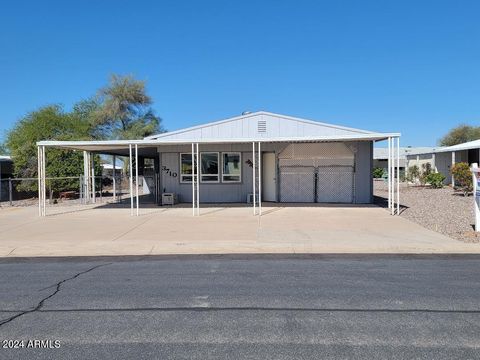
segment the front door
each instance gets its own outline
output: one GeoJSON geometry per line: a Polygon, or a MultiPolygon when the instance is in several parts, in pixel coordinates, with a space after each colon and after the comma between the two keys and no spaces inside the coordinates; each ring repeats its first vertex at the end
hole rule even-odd
{"type": "Polygon", "coordinates": [[[275,153],[271,152],[263,153],[262,160],[262,195],[263,201],[272,202],[277,202],[276,193],[276,160],[275,153]]]}

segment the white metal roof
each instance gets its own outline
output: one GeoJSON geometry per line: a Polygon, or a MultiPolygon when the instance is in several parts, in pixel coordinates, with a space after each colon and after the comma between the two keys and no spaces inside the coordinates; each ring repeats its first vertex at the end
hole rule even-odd
{"type": "Polygon", "coordinates": [[[448,147],[445,147],[436,151],[437,152],[444,152],[457,151],[475,149],[480,149],[480,139],[472,141],[459,144],[448,147]]]}
{"type": "Polygon", "coordinates": [[[259,111],[222,120],[178,130],[159,134],[147,137],[146,140],[160,139],[181,140],[226,139],[240,139],[257,140],[282,137],[283,138],[292,138],[308,136],[321,137],[340,135],[344,135],[375,134],[375,132],[347,127],[320,122],[289,116],[263,111],[259,111]]]}
{"type": "Polygon", "coordinates": [[[441,147],[431,148],[430,150],[426,151],[421,151],[413,152],[410,154],[406,154],[409,155],[419,155],[435,153],[448,152],[467,150],[474,149],[480,149],[480,139],[472,141],[463,143],[447,147],[441,147]]]}
{"type": "Polygon", "coordinates": [[[156,135],[140,140],[79,141],[41,141],[36,143],[38,145],[99,152],[104,151],[113,152],[128,149],[129,145],[136,145],[140,148],[149,148],[164,145],[182,145],[195,143],[204,144],[221,144],[263,142],[307,142],[362,141],[375,141],[384,140],[390,137],[398,137],[401,133],[379,133],[318,122],[260,111],[224,120],[180,130],[156,135]]]}
{"type": "Polygon", "coordinates": [[[10,156],[2,155],[0,155],[0,161],[12,161],[10,156]]]}
{"type": "Polygon", "coordinates": [[[283,137],[256,139],[224,139],[176,140],[163,139],[155,140],[117,140],[95,141],[38,141],[37,145],[52,147],[56,147],[90,151],[117,150],[128,148],[128,146],[137,144],[138,148],[147,147],[152,147],[164,145],[188,145],[192,143],[207,144],[221,144],[261,142],[323,142],[346,141],[375,141],[384,140],[390,137],[399,137],[400,133],[370,133],[368,134],[325,136],[283,137]]]}
{"type": "MultiPolygon", "coordinates": [[[[400,158],[406,158],[407,155],[410,155],[424,153],[428,153],[432,152],[436,148],[432,147],[400,147],[400,158]]],[[[387,159],[388,157],[388,148],[376,148],[378,147],[374,148],[374,159],[387,159]]]]}

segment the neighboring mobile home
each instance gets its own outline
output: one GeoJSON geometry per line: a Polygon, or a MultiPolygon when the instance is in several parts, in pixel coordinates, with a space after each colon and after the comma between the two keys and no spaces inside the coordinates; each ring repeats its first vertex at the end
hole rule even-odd
{"type": "Polygon", "coordinates": [[[411,154],[407,154],[407,168],[416,165],[421,169],[423,164],[430,163],[431,168],[445,176],[444,184],[448,185],[452,183],[451,166],[456,163],[463,162],[467,163],[470,165],[480,162],[480,139],[448,147],[442,147],[434,148],[430,151],[424,152],[412,152],[411,154]]]}
{"type": "MultiPolygon", "coordinates": [[[[403,173],[405,171],[406,163],[406,158],[408,154],[415,153],[422,153],[431,151],[435,148],[427,147],[412,147],[400,147],[399,152],[399,161],[400,173],[403,173]]],[[[374,147],[374,157],[373,168],[382,168],[386,173],[388,166],[388,148],[382,147],[374,147]]]]}

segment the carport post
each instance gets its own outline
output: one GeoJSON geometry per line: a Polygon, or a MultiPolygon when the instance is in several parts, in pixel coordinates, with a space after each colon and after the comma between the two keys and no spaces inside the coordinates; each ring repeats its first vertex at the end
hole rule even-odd
{"type": "Polygon", "coordinates": [[[391,205],[391,139],[389,136],[388,141],[388,170],[387,172],[388,176],[387,181],[388,179],[388,209],[390,209],[391,205]]]}
{"type": "Polygon", "coordinates": [[[42,208],[43,206],[42,216],[46,216],[46,169],[45,162],[46,164],[45,146],[42,146],[41,150],[42,154],[41,158],[42,160],[42,208]]]}
{"type": "Polygon", "coordinates": [[[96,203],[96,196],[95,179],[94,160],[94,156],[90,158],[91,164],[91,177],[92,199],[92,203],[96,203]]]}
{"type": "Polygon", "coordinates": [[[84,173],[83,177],[84,185],[83,183],[84,189],[83,193],[84,195],[84,203],[86,204],[89,202],[90,198],[90,168],[90,153],[86,151],[83,152],[84,162],[84,173]]]}
{"type": "Polygon", "coordinates": [[[132,168],[133,170],[132,161],[132,144],[129,144],[129,176],[130,194],[131,214],[132,217],[133,215],[133,179],[132,168]]]}
{"type": "Polygon", "coordinates": [[[253,169],[252,173],[253,171],[253,214],[256,215],[256,176],[255,169],[256,163],[255,159],[256,155],[255,150],[255,142],[252,142],[252,151],[253,169]]]}
{"type": "Polygon", "coordinates": [[[116,168],[116,157],[117,156],[113,155],[113,172],[112,170],[113,178],[113,201],[116,202],[116,168]]]}
{"type": "Polygon", "coordinates": [[[200,215],[199,198],[199,190],[200,176],[199,178],[200,171],[199,152],[199,143],[196,143],[196,150],[197,176],[196,186],[197,188],[196,197],[197,213],[198,217],[200,215]]]}
{"type": "Polygon", "coordinates": [[[400,137],[397,137],[397,215],[401,214],[400,213],[400,137]]]}
{"type": "Polygon", "coordinates": [[[138,144],[135,144],[135,167],[136,185],[136,216],[139,216],[139,195],[138,184],[139,186],[138,177],[138,144]]]}
{"type": "MultiPolygon", "coordinates": [[[[38,188],[38,200],[39,198],[38,204],[39,216],[41,216],[41,180],[40,167],[41,169],[40,160],[40,146],[37,146],[37,166],[38,188]]],[[[1,184],[0,182],[0,186],[1,188],[1,184]]]]}
{"type": "Polygon", "coordinates": [[[191,153],[192,173],[192,215],[195,216],[195,162],[194,143],[192,143],[191,146],[191,153]]]}
{"type": "Polygon", "coordinates": [[[259,216],[263,215],[262,214],[262,194],[261,171],[261,142],[258,142],[258,178],[259,198],[258,200],[259,204],[259,216]]]}
{"type": "MultiPolygon", "coordinates": [[[[451,170],[455,164],[455,151],[452,151],[451,156],[451,170]]],[[[453,173],[453,171],[451,177],[452,188],[454,188],[455,184],[455,179],[453,173]]]]}
{"type": "Polygon", "coordinates": [[[395,188],[395,183],[396,173],[395,169],[396,165],[395,163],[396,157],[396,143],[395,138],[392,137],[391,141],[392,148],[391,146],[392,154],[392,166],[391,175],[392,173],[391,186],[392,197],[391,206],[391,215],[394,215],[396,199],[395,188]]]}

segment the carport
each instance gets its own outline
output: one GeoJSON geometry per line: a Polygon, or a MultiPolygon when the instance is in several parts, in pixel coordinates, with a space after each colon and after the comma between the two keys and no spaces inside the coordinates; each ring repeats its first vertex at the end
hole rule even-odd
{"type": "Polygon", "coordinates": [[[156,135],[140,140],[76,141],[38,141],[39,193],[39,216],[46,216],[45,174],[46,148],[52,147],[84,152],[84,191],[90,201],[95,203],[94,170],[91,154],[100,154],[127,157],[129,165],[130,209],[132,215],[138,215],[140,207],[138,189],[133,187],[133,182],[138,183],[139,169],[141,172],[143,159],[152,159],[154,163],[154,175],[149,185],[157,204],[161,203],[162,193],[174,194],[183,202],[191,203],[193,216],[200,214],[200,203],[234,203],[251,202],[253,215],[262,215],[262,202],[362,204],[371,203],[373,198],[372,182],[373,142],[386,140],[388,144],[388,206],[392,215],[399,212],[399,177],[393,175],[399,171],[399,133],[379,133],[349,128],[264,112],[258,112],[190,128],[156,135]]]}

